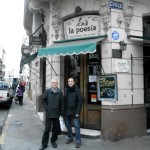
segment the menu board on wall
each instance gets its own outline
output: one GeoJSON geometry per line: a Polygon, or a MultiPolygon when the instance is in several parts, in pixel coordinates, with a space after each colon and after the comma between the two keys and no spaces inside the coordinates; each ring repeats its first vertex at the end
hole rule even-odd
{"type": "Polygon", "coordinates": [[[117,84],[117,75],[113,74],[114,75],[102,75],[98,76],[98,93],[97,91],[98,95],[98,100],[103,100],[114,101],[118,100],[117,84]]]}

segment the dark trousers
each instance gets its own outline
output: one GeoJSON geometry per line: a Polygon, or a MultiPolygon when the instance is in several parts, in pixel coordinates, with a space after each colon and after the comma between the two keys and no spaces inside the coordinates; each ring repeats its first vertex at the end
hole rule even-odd
{"type": "Polygon", "coordinates": [[[52,132],[51,143],[56,141],[58,137],[58,130],[59,126],[58,128],[59,122],[59,118],[46,118],[45,123],[45,128],[44,133],[42,139],[42,144],[43,146],[47,146],[49,141],[49,135],[51,127],[52,125],[52,132]]]}
{"type": "Polygon", "coordinates": [[[20,103],[22,106],[23,102],[23,96],[18,96],[19,105],[20,103]]]}

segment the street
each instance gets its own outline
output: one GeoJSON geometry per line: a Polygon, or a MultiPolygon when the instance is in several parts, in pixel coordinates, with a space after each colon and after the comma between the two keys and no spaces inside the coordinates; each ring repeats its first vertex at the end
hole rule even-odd
{"type": "Polygon", "coordinates": [[[0,107],[0,136],[2,134],[2,130],[6,120],[8,112],[9,112],[9,109],[6,109],[2,107],[0,107]]]}
{"type": "MultiPolygon", "coordinates": [[[[25,105],[21,106],[17,104],[13,101],[6,120],[5,125],[3,129],[3,133],[0,136],[0,150],[37,150],[40,148],[41,144],[41,140],[44,128],[44,126],[39,117],[32,102],[25,93],[24,100],[24,104],[25,105]]],[[[150,148],[150,136],[146,136],[142,137],[138,137],[127,139],[122,140],[114,142],[101,140],[102,139],[92,139],[82,138],[82,145],[80,149],[81,150],[135,150],[133,149],[140,150],[149,150],[150,148]]],[[[65,143],[67,139],[67,135],[61,134],[58,138],[57,142],[58,146],[57,150],[76,150],[74,142],[73,141],[70,145],[66,144],[65,143]]],[[[50,142],[49,143],[48,148],[44,149],[46,150],[53,149],[50,142]]],[[[0,111],[0,113],[1,117],[2,116],[3,112],[6,116],[7,112],[0,111]]],[[[51,133],[50,136],[51,138],[51,133]]]]}

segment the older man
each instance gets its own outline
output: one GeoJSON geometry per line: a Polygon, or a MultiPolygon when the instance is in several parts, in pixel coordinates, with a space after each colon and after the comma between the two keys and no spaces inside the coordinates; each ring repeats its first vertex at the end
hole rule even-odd
{"type": "Polygon", "coordinates": [[[63,95],[62,91],[58,88],[58,79],[52,79],[51,84],[51,88],[47,89],[44,93],[42,97],[43,102],[46,113],[45,126],[44,135],[43,133],[42,141],[42,145],[40,149],[38,150],[43,150],[48,146],[49,138],[49,134],[51,127],[52,123],[53,124],[52,135],[51,139],[51,143],[53,148],[57,148],[57,146],[56,141],[58,137],[59,123],[59,117],[64,114],[64,102],[63,95]]]}

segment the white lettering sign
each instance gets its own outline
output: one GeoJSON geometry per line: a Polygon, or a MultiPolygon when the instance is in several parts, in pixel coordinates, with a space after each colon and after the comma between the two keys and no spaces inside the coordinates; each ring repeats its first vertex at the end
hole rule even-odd
{"type": "Polygon", "coordinates": [[[64,24],[65,39],[69,39],[78,38],[94,36],[100,35],[100,16],[94,15],[89,15],[87,16],[81,16],[65,21],[64,24]]]}
{"type": "Polygon", "coordinates": [[[109,0],[111,1],[109,2],[110,8],[118,9],[123,10],[123,3],[121,2],[109,0]]]}

